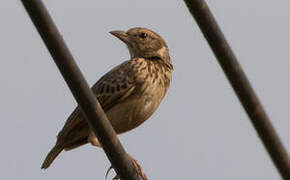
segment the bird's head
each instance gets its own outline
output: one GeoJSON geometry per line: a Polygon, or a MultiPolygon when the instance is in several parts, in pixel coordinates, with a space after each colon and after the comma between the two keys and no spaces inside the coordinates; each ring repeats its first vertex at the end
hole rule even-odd
{"type": "Polygon", "coordinates": [[[127,32],[123,31],[111,31],[110,33],[112,34],[124,42],[127,46],[129,50],[131,57],[139,57],[147,59],[157,60],[170,61],[169,51],[167,46],[164,40],[156,33],[151,30],[145,28],[141,28],[137,27],[139,28],[133,28],[128,30],[127,32]]]}

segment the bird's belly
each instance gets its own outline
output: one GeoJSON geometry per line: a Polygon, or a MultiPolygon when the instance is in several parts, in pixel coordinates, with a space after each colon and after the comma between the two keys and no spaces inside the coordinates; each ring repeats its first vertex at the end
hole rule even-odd
{"type": "Polygon", "coordinates": [[[121,103],[115,106],[107,112],[108,119],[109,119],[113,127],[117,133],[122,133],[130,130],[135,128],[140,125],[145,121],[153,114],[160,104],[161,100],[163,99],[164,93],[165,93],[163,89],[156,87],[148,87],[141,93],[137,93],[121,103]]]}

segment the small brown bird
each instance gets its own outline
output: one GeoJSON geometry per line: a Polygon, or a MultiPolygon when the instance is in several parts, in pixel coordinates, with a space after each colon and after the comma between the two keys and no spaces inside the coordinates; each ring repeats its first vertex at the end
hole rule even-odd
{"type": "MultiPolygon", "coordinates": [[[[122,31],[112,31],[111,34],[117,37],[127,45],[131,56],[130,60],[126,61],[114,68],[102,77],[92,88],[114,129],[118,134],[126,132],[135,128],[141,124],[151,116],[158,107],[166,93],[171,81],[171,72],[173,68],[169,54],[168,48],[164,40],[156,33],[151,30],[144,28],[132,28],[126,32],[122,31]]],[[[98,140],[90,130],[84,115],[78,106],[69,117],[64,126],[58,135],[56,144],[49,153],[43,163],[41,168],[47,169],[53,161],[62,150],[70,150],[90,142],[92,145],[101,147],[98,140]]]]}

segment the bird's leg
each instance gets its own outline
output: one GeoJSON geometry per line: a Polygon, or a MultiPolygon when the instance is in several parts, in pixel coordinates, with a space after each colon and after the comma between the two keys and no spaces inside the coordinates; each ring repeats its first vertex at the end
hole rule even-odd
{"type": "Polygon", "coordinates": [[[137,161],[137,160],[132,157],[132,156],[128,154],[128,155],[132,162],[136,170],[138,175],[143,179],[141,180],[148,180],[147,176],[146,175],[143,171],[141,166],[137,161]]]}
{"type": "Polygon", "coordinates": [[[91,130],[90,133],[88,137],[88,141],[92,144],[91,145],[98,147],[101,147],[101,145],[98,140],[97,138],[91,130]]]}
{"type": "MultiPolygon", "coordinates": [[[[140,176],[142,180],[148,180],[147,176],[146,175],[143,171],[141,165],[139,165],[139,164],[136,159],[135,159],[130,155],[128,153],[129,158],[130,158],[132,163],[136,170],[138,175],[140,176]]],[[[111,165],[110,167],[107,171],[105,177],[107,180],[107,176],[110,171],[113,167],[111,165]]],[[[117,174],[112,180],[120,180],[120,179],[117,174]]]]}
{"type": "MultiPolygon", "coordinates": [[[[137,160],[132,157],[131,155],[127,154],[131,160],[131,161],[134,166],[136,170],[138,175],[143,179],[141,180],[148,180],[147,176],[146,175],[143,171],[141,165],[138,164],[137,160]]],[[[94,137],[96,136],[91,132],[88,138],[88,141],[94,146],[101,147],[101,146],[97,138],[98,137],[94,137]]],[[[110,171],[110,170],[114,167],[110,166],[105,175],[105,179],[107,179],[107,176],[110,171]]],[[[112,180],[118,180],[120,179],[117,174],[112,180]]]]}

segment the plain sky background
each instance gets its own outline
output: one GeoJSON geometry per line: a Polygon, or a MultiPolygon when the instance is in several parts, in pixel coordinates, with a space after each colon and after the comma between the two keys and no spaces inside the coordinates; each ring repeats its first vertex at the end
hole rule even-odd
{"type": "MultiPolygon", "coordinates": [[[[114,30],[126,30],[132,27],[140,26],[150,28],[161,34],[168,44],[175,69],[170,89],[159,109],[150,119],[137,129],[120,136],[121,140],[127,151],[141,163],[149,178],[155,180],[168,179],[172,180],[183,179],[218,180],[277,180],[281,179],[257,135],[194,20],[181,0],[153,0],[141,1],[135,0],[107,1],[93,0],[77,1],[67,0],[46,0],[45,3],[77,62],[90,85],[97,81],[105,72],[129,58],[125,45],[107,32],[114,30]]],[[[61,153],[50,168],[44,172],[40,166],[46,155],[55,142],[57,133],[62,127],[66,119],[75,107],[76,103],[22,5],[19,0],[0,1],[0,80],[1,84],[0,103],[0,153],[0,179],[38,179],[42,180],[61,179],[81,180],[104,179],[105,172],[110,165],[102,150],[87,145],[72,151],[61,153]]],[[[208,0],[209,5],[223,31],[269,115],[286,148],[290,152],[290,123],[289,119],[290,65],[289,43],[290,21],[290,1],[282,0],[245,0],[241,1],[223,0],[208,0]]]]}

